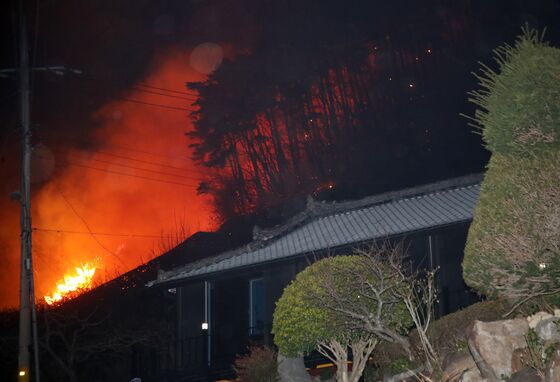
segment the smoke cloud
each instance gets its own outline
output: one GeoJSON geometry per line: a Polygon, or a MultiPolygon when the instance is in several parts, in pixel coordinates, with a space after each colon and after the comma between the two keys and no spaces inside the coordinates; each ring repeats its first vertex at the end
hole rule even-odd
{"type": "MultiPolygon", "coordinates": [[[[192,66],[191,62],[201,63],[199,49],[194,60],[191,54],[177,49],[171,49],[154,60],[152,73],[92,114],[90,119],[99,126],[90,132],[91,149],[84,149],[67,142],[61,145],[43,145],[34,152],[34,178],[40,183],[32,198],[33,226],[37,228],[33,235],[33,248],[37,294],[38,299],[51,292],[55,285],[65,274],[81,264],[95,262],[99,267],[96,276],[97,282],[105,281],[146,261],[186,235],[202,230],[212,229],[211,208],[208,200],[196,194],[197,182],[203,175],[189,158],[188,141],[184,134],[192,128],[188,115],[195,97],[184,88],[185,82],[204,80],[206,71],[192,66]]],[[[17,203],[2,201],[4,221],[0,228],[0,242],[4,243],[0,276],[3,285],[19,286],[19,209],[17,203]]],[[[0,293],[0,306],[16,306],[18,288],[4,288],[0,293]]],[[[212,62],[211,57],[202,60],[203,64],[215,68],[220,62],[212,62]]],[[[215,55],[216,59],[221,61],[221,55],[215,55]]]]}

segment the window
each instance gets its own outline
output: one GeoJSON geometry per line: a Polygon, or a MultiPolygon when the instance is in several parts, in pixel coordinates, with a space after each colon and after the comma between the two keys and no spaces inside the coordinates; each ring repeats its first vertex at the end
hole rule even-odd
{"type": "Polygon", "coordinates": [[[260,335],[264,333],[264,283],[262,278],[250,280],[250,310],[249,314],[250,318],[250,326],[249,333],[252,335],[260,335]]]}

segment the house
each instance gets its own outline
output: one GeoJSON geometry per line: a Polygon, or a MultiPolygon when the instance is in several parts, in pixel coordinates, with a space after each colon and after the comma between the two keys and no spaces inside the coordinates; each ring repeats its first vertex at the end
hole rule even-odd
{"type": "Polygon", "coordinates": [[[440,316],[471,304],[478,298],[463,283],[461,265],[466,237],[480,189],[481,175],[471,175],[353,201],[334,203],[308,201],[306,209],[283,224],[266,230],[255,227],[252,241],[242,247],[165,271],[160,271],[156,280],[150,282],[149,286],[163,288],[176,295],[177,313],[176,341],[169,347],[165,369],[183,375],[200,370],[217,370],[230,367],[236,355],[243,352],[251,341],[272,345],[271,326],[274,308],[286,285],[312,261],[322,256],[350,253],[357,247],[368,245],[377,241],[388,240],[403,242],[414,265],[419,269],[439,269],[437,282],[440,294],[438,309],[440,316]]]}

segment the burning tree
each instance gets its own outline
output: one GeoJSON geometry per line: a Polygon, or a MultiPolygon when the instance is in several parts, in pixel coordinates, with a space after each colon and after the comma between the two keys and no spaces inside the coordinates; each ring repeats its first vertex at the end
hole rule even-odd
{"type": "Polygon", "coordinates": [[[455,141],[474,140],[467,130],[449,129],[449,121],[455,121],[457,113],[441,105],[453,97],[438,97],[450,93],[449,84],[468,80],[466,73],[456,62],[474,62],[469,24],[474,21],[458,6],[445,3],[437,13],[418,8],[415,12],[403,13],[402,9],[411,5],[397,1],[383,6],[383,12],[372,13],[370,1],[359,1],[348,8],[339,1],[315,2],[291,0],[264,6],[262,32],[251,53],[238,55],[234,60],[227,60],[203,82],[189,83],[188,87],[199,95],[195,105],[199,107],[192,115],[195,129],[187,134],[192,138],[193,160],[209,170],[205,181],[200,184],[199,191],[213,196],[217,211],[223,219],[237,214],[270,209],[291,198],[303,197],[346,184],[346,192],[380,192],[383,187],[395,186],[404,179],[414,179],[425,171],[417,171],[419,164],[429,160],[437,161],[436,150],[444,150],[455,141]],[[345,7],[346,18],[338,17],[341,5],[345,7]],[[446,145],[435,145],[436,140],[446,145]],[[402,172],[410,170],[409,177],[402,172]],[[379,184],[383,178],[388,184],[379,184]]]}

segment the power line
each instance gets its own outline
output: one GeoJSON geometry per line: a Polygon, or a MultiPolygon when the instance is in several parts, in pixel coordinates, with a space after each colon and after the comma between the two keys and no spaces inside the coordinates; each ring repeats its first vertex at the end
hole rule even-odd
{"type": "Polygon", "coordinates": [[[143,87],[165,91],[178,94],[190,95],[198,97],[198,94],[189,92],[173,90],[160,87],[158,87],[143,83],[139,83],[136,85],[140,86],[144,86],[143,87]]]}
{"type": "MultiPolygon", "coordinates": [[[[108,164],[120,167],[136,170],[144,171],[156,174],[173,177],[186,179],[191,180],[200,181],[203,179],[193,177],[176,174],[169,173],[140,167],[127,165],[123,164],[120,164],[116,162],[105,160],[92,158],[88,158],[87,160],[102,163],[108,164]]],[[[75,153],[74,155],[76,158],[77,156],[75,153]]]]}
{"type": "MultiPolygon", "coordinates": [[[[196,110],[175,106],[156,103],[144,101],[122,97],[114,96],[116,97],[110,97],[114,100],[117,100],[134,103],[150,106],[158,107],[171,110],[175,110],[193,112],[196,110]]],[[[102,84],[103,87],[116,91],[122,90],[113,85],[111,86],[102,84]]],[[[90,80],[95,82],[96,85],[99,85],[99,81],[90,76],[89,75],[90,80]]],[[[87,89],[87,86],[82,86],[81,89],[87,89]]],[[[191,99],[183,98],[187,100],[194,101],[191,99]]],[[[134,84],[132,87],[135,88],[134,84]]],[[[154,91],[150,93],[155,93],[154,91]]],[[[159,95],[164,95],[163,93],[159,95]]],[[[143,91],[150,92],[145,90],[143,91]]]]}
{"type": "MultiPolygon", "coordinates": [[[[170,159],[177,160],[181,160],[186,162],[193,163],[193,160],[189,158],[176,155],[168,155],[151,151],[146,150],[142,150],[135,148],[110,144],[106,147],[113,147],[117,149],[128,151],[135,152],[143,154],[150,155],[157,157],[170,159]]],[[[206,174],[207,173],[197,169],[189,170],[190,171],[194,171],[198,172],[202,174],[206,174]]],[[[173,168],[174,166],[169,165],[165,165],[165,166],[173,168]]],[[[130,160],[135,160],[134,158],[130,160]]]]}
{"type": "Polygon", "coordinates": [[[122,265],[126,268],[127,266],[122,259],[122,258],[102,244],[91,230],[87,222],[77,211],[66,197],[56,183],[53,182],[53,184],[56,189],[65,202],[77,217],[81,220],[83,224],[86,228],[88,232],[97,244],[110,254],[114,256],[118,260],[120,261],[122,265]]]}
{"type": "MultiPolygon", "coordinates": [[[[121,172],[84,165],[70,162],[64,162],[63,165],[67,165],[90,169],[117,175],[126,176],[128,177],[152,181],[169,184],[185,186],[186,187],[198,187],[198,184],[177,182],[173,181],[166,180],[147,177],[138,175],[134,175],[121,172]]],[[[61,167],[61,165],[57,165],[57,167],[61,167]]]]}
{"type": "MultiPolygon", "coordinates": [[[[72,230],[57,229],[53,229],[37,227],[33,227],[33,231],[36,232],[64,234],[93,235],[99,236],[116,237],[138,238],[145,239],[176,239],[181,235],[160,235],[138,234],[134,234],[103,232],[92,232],[72,230]]],[[[203,243],[205,244],[191,242],[187,244],[191,247],[209,248],[220,249],[225,249],[229,247],[225,245],[214,245],[207,243],[203,243]]]]}
{"type": "Polygon", "coordinates": [[[182,167],[179,167],[161,163],[144,160],[123,155],[116,154],[101,150],[96,150],[95,153],[113,157],[146,164],[166,168],[182,171],[190,171],[188,172],[196,171],[200,171],[193,168],[193,170],[182,167]]]}
{"type": "Polygon", "coordinates": [[[148,102],[133,99],[117,97],[116,100],[119,100],[134,103],[151,106],[158,107],[171,110],[176,110],[183,111],[194,112],[197,110],[178,107],[148,102]]]}
{"type": "Polygon", "coordinates": [[[75,234],[88,235],[104,236],[117,237],[121,237],[144,238],[157,238],[155,239],[164,238],[176,238],[172,235],[160,235],[138,234],[124,234],[104,232],[98,232],[78,231],[74,230],[52,229],[36,227],[33,227],[33,231],[55,233],[75,234]]]}
{"type": "MultiPolygon", "coordinates": [[[[176,170],[192,172],[197,172],[201,174],[205,174],[200,170],[196,169],[188,169],[183,167],[179,167],[167,164],[149,161],[117,154],[116,154],[101,150],[94,151],[100,154],[128,160],[141,163],[149,164],[155,166],[159,166],[164,168],[168,168],[176,170]]],[[[185,158],[177,157],[175,158],[194,163],[185,158]]],[[[144,151],[134,150],[135,151],[143,152],[144,151]]],[[[150,154],[156,156],[158,154],[150,154]]],[[[149,151],[144,153],[149,154],[149,151]]],[[[127,149],[121,147],[121,149],[127,149]]],[[[169,158],[174,158],[172,157],[166,157],[169,158]]],[[[114,146],[117,147],[119,146],[114,146]]]]}
{"type": "MultiPolygon", "coordinates": [[[[152,156],[170,159],[175,160],[180,160],[186,162],[192,163],[191,159],[185,156],[178,156],[167,155],[162,153],[145,150],[138,149],[138,148],[123,146],[112,144],[104,144],[101,146],[108,147],[112,147],[120,150],[140,153],[152,156]]],[[[71,139],[67,134],[58,133],[53,131],[47,131],[43,130],[40,134],[44,137],[49,136],[54,137],[52,136],[60,137],[72,142],[83,143],[75,139],[71,139]]],[[[183,170],[187,170],[186,169],[162,163],[158,163],[159,166],[174,168],[183,170]]],[[[119,156],[123,159],[127,159],[135,161],[141,161],[140,159],[132,158],[131,157],[119,156]]],[[[106,151],[102,152],[112,156],[117,156],[118,154],[110,153],[106,151]]],[[[200,172],[201,170],[194,169],[188,171],[196,171],[200,172]]],[[[154,164],[157,162],[149,162],[154,164]]],[[[101,152],[100,150],[95,152],[101,152]]]]}
{"type": "Polygon", "coordinates": [[[86,73],[80,73],[84,75],[80,78],[91,81],[91,84],[100,85],[112,91],[119,92],[124,90],[133,89],[137,91],[160,96],[190,101],[195,101],[198,99],[198,95],[194,93],[183,92],[159,87],[156,87],[140,83],[133,84],[123,83],[118,86],[103,79],[96,78],[86,73]],[[175,94],[167,94],[163,92],[170,92],[175,94]],[[143,87],[149,88],[145,90],[143,87]],[[148,90],[150,89],[156,89],[154,90],[148,90]]]}
{"type": "MultiPolygon", "coordinates": [[[[91,150],[87,149],[87,151],[93,153],[140,163],[156,167],[173,170],[199,174],[200,175],[206,175],[208,173],[196,168],[188,168],[176,166],[170,164],[141,159],[132,156],[122,155],[103,150],[91,150]]],[[[84,160],[91,160],[109,164],[114,164],[118,166],[126,167],[134,169],[157,173],[164,175],[180,177],[187,179],[198,180],[203,180],[199,177],[191,177],[183,175],[160,172],[156,170],[148,169],[141,167],[137,167],[127,164],[121,164],[116,162],[90,158],[88,154],[83,152],[84,160]]],[[[193,164],[194,162],[185,157],[175,156],[169,156],[157,153],[110,144],[106,147],[113,147],[117,149],[141,153],[154,156],[176,160],[179,160],[193,164]]],[[[63,137],[65,139],[72,142],[79,142],[74,139],[70,139],[65,135],[52,132],[46,132],[44,131],[40,134],[45,138],[50,135],[51,136],[63,137]]],[[[69,151],[68,147],[63,146],[59,143],[49,144],[49,146],[53,147],[53,151],[61,153],[69,151]]],[[[36,157],[47,159],[38,155],[36,157]]],[[[86,149],[82,150],[78,149],[80,151],[85,151],[86,149]]]]}
{"type": "Polygon", "coordinates": [[[185,100],[192,101],[196,101],[197,98],[194,96],[191,97],[193,98],[189,98],[170,94],[167,94],[159,92],[149,90],[140,88],[135,86],[133,86],[134,89],[138,91],[144,92],[150,94],[158,95],[172,98],[185,100]]]}

